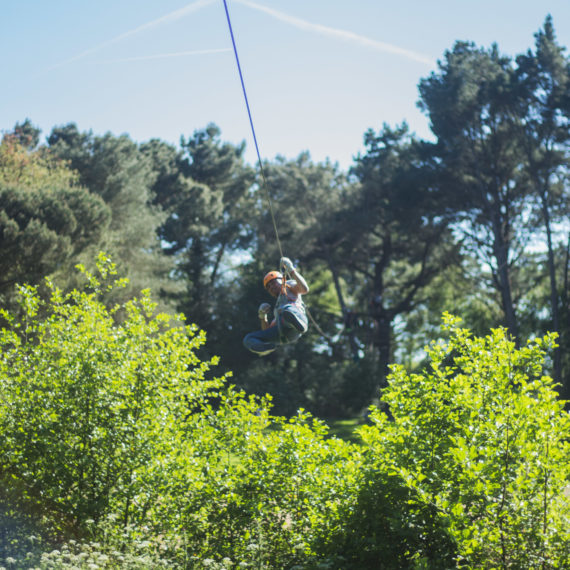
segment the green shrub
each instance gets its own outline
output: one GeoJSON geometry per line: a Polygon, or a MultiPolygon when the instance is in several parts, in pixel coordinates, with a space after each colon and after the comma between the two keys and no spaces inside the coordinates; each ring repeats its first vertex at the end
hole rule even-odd
{"type": "Polygon", "coordinates": [[[168,490],[182,478],[189,480],[202,477],[202,460],[205,444],[192,437],[200,420],[199,411],[223,384],[223,379],[204,379],[211,363],[200,362],[194,352],[204,341],[204,334],[193,327],[176,326],[168,316],[156,313],[147,291],[124,305],[107,309],[101,299],[111,288],[121,286],[122,282],[113,280],[114,265],[102,255],[98,262],[99,276],[87,274],[87,289],[65,295],[52,286],[49,301],[42,301],[33,287],[20,287],[21,315],[1,314],[10,325],[0,331],[0,432],[0,455],[3,459],[0,474],[5,516],[26,517],[34,524],[38,522],[55,537],[83,537],[86,520],[98,521],[109,513],[115,514],[123,525],[144,520],[168,490]]]}
{"type": "Polygon", "coordinates": [[[157,313],[148,292],[120,306],[107,307],[103,301],[122,281],[115,281],[113,263],[101,254],[97,276],[85,272],[86,288],[64,295],[52,285],[46,301],[32,287],[20,287],[20,314],[1,313],[6,324],[0,334],[0,565],[13,568],[262,568],[331,569],[562,568],[569,558],[568,441],[569,420],[549,378],[542,375],[545,355],[554,342],[550,335],[517,349],[501,328],[482,338],[474,338],[450,316],[445,317],[450,339],[430,346],[430,366],[423,374],[409,374],[396,365],[381,399],[391,414],[372,409],[372,425],[359,429],[362,446],[329,437],[327,425],[302,411],[290,419],[270,416],[270,398],[249,397],[219,378],[207,379],[212,362],[202,363],[195,354],[205,339],[204,333],[157,313]]]}
{"type": "Polygon", "coordinates": [[[215,550],[235,560],[252,563],[254,568],[290,568],[296,565],[300,568],[313,568],[325,557],[323,547],[339,523],[339,511],[354,498],[359,474],[360,461],[356,446],[338,439],[328,437],[328,427],[302,410],[291,419],[275,418],[272,429],[249,435],[236,450],[239,460],[232,471],[228,485],[232,492],[225,495],[226,504],[216,512],[215,526],[229,529],[218,536],[218,541],[234,535],[239,528],[239,541],[218,545],[215,550]]]}
{"type": "Polygon", "coordinates": [[[107,308],[103,300],[123,281],[115,281],[113,263],[101,254],[96,276],[85,272],[86,288],[65,295],[49,284],[50,298],[44,301],[33,287],[20,287],[20,315],[1,314],[8,325],[0,332],[0,431],[0,454],[4,458],[0,474],[0,520],[10,521],[11,531],[0,537],[0,560],[15,557],[24,565],[27,550],[26,535],[37,532],[43,540],[33,553],[46,564],[84,555],[87,550],[112,560],[111,552],[133,552],[139,543],[158,543],[159,558],[184,567],[234,562],[246,567],[285,567],[315,558],[311,544],[328,529],[329,513],[349,497],[354,470],[353,447],[339,440],[327,441],[325,426],[303,413],[291,420],[269,416],[269,398],[247,397],[220,379],[205,380],[211,363],[200,362],[194,351],[204,342],[204,334],[157,313],[148,291],[125,304],[107,308]]]}
{"type": "MultiPolygon", "coordinates": [[[[424,373],[410,375],[400,366],[394,367],[382,399],[389,407],[392,419],[376,408],[372,414],[373,426],[362,428],[360,434],[367,446],[368,481],[379,481],[384,489],[387,479],[396,477],[405,484],[404,502],[396,501],[396,512],[407,504],[407,515],[396,514],[396,525],[407,519],[424,539],[425,548],[414,553],[423,565],[435,560],[431,551],[443,535],[432,531],[439,527],[454,543],[457,567],[474,568],[564,568],[570,558],[570,506],[565,490],[569,483],[569,419],[549,377],[543,375],[545,355],[554,345],[554,335],[535,340],[518,349],[503,329],[493,330],[487,337],[477,338],[459,326],[459,320],[446,314],[444,321],[450,336],[447,342],[434,343],[429,349],[430,365],[424,373]]],[[[435,561],[431,567],[440,568],[435,561]]]]}

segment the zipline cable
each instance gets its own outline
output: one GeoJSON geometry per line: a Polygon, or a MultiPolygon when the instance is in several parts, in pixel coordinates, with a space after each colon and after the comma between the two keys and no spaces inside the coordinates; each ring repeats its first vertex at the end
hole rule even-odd
{"type": "MultiPolygon", "coordinates": [[[[281,259],[284,257],[282,249],[272,205],[270,194],[261,158],[255,130],[242,72],[233,31],[228,8],[226,0],[223,0],[226,16],[231,38],[241,84],[253,138],[254,144],[256,150],[260,171],[262,176],[263,186],[265,191],[270,213],[278,247],[281,259]]],[[[306,306],[306,311],[309,317],[321,335],[328,339],[331,339],[317,324],[306,306]]],[[[283,279],[283,290],[285,287],[286,279],[283,279]]]]}
{"type": "Polygon", "coordinates": [[[241,84],[246,106],[253,138],[258,160],[260,170],[268,204],[275,235],[281,258],[284,257],[280,241],[274,214],[271,199],[265,174],[263,167],[252,116],[249,104],[244,81],[235,41],[229,13],[226,0],[223,1],[227,20],[238,70],[241,84]]]}

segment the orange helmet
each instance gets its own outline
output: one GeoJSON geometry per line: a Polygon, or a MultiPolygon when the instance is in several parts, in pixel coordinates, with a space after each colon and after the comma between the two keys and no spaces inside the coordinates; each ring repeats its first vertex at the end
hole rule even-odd
{"type": "Polygon", "coordinates": [[[281,273],[277,271],[270,271],[270,272],[266,274],[263,280],[264,287],[267,287],[268,283],[273,280],[276,279],[282,279],[283,277],[281,273]]]}

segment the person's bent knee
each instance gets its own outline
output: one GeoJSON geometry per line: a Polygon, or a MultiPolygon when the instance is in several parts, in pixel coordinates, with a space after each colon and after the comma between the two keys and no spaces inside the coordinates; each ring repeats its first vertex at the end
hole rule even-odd
{"type": "Polygon", "coordinates": [[[255,354],[262,356],[269,354],[275,350],[275,344],[266,342],[260,340],[255,332],[246,335],[243,340],[243,344],[247,350],[255,354]]]}
{"type": "Polygon", "coordinates": [[[252,340],[253,333],[248,333],[243,339],[243,344],[246,349],[250,351],[255,352],[253,349],[252,342],[253,338],[252,340]]]}

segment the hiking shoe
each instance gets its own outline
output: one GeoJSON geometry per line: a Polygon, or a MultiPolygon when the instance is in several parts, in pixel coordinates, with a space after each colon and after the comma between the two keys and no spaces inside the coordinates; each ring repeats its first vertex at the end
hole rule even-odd
{"type": "Polygon", "coordinates": [[[256,352],[256,354],[260,357],[267,355],[275,351],[273,350],[275,349],[270,349],[272,350],[268,350],[260,352],[256,352]]]}
{"type": "Polygon", "coordinates": [[[293,312],[289,311],[284,311],[282,314],[283,321],[288,324],[292,328],[302,333],[306,332],[306,326],[293,312]]]}

